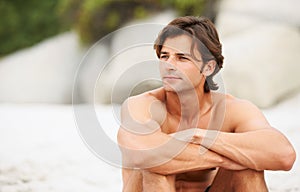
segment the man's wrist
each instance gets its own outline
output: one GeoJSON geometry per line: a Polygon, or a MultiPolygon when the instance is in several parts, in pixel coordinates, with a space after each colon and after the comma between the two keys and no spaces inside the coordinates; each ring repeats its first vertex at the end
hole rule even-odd
{"type": "Polygon", "coordinates": [[[208,149],[215,143],[220,132],[221,131],[214,130],[210,130],[198,129],[193,137],[192,141],[193,143],[201,145],[208,149]]]}

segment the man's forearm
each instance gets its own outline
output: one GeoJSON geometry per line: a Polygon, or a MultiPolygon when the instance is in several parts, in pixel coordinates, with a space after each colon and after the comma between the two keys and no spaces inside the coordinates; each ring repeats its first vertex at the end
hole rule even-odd
{"type": "Polygon", "coordinates": [[[294,161],[292,155],[294,153],[293,149],[287,139],[277,132],[273,130],[269,129],[263,129],[265,130],[260,130],[243,133],[226,133],[222,132],[219,136],[215,143],[212,145],[210,149],[216,152],[232,159],[250,168],[261,170],[290,170],[294,161]]]}
{"type": "Polygon", "coordinates": [[[196,147],[196,152],[192,148],[196,146],[193,144],[189,144],[183,152],[166,163],[161,165],[148,168],[149,171],[165,175],[174,174],[199,170],[203,170],[215,167],[220,167],[231,170],[243,170],[247,168],[233,161],[214,152],[200,146],[200,148],[196,147]],[[198,152],[203,151],[205,152],[198,152]],[[190,157],[192,158],[185,158],[190,157]]]}
{"type": "Polygon", "coordinates": [[[185,149],[184,149],[176,156],[172,158],[168,161],[160,165],[154,166],[146,169],[149,170],[149,171],[165,175],[183,173],[181,172],[186,172],[198,170],[202,170],[221,166],[224,160],[221,156],[198,145],[192,144],[188,144],[185,149]],[[203,151],[206,151],[204,153],[200,153],[200,149],[201,147],[203,151]]]}
{"type": "Polygon", "coordinates": [[[208,169],[214,167],[218,167],[223,166],[230,169],[243,169],[240,165],[224,157],[201,146],[177,140],[166,134],[158,131],[150,135],[144,136],[131,133],[123,129],[120,129],[118,138],[124,161],[123,167],[146,169],[153,172],[165,175],[191,171],[208,169]],[[206,152],[201,153],[200,149],[204,150],[206,152]]]}
{"type": "Polygon", "coordinates": [[[229,158],[249,168],[259,170],[290,170],[295,158],[293,157],[294,151],[291,145],[287,139],[281,134],[277,131],[273,129],[262,129],[260,130],[252,131],[241,133],[235,133],[219,132],[216,134],[210,134],[215,131],[210,130],[206,131],[200,131],[200,135],[196,136],[196,140],[198,136],[198,142],[201,146],[202,145],[219,154],[229,158]]]}

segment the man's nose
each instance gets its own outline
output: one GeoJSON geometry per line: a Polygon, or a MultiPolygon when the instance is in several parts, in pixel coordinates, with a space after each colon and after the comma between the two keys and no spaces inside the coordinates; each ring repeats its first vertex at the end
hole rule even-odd
{"type": "Polygon", "coordinates": [[[167,61],[166,66],[167,64],[167,69],[170,70],[176,70],[176,58],[174,56],[170,56],[167,61]]]}

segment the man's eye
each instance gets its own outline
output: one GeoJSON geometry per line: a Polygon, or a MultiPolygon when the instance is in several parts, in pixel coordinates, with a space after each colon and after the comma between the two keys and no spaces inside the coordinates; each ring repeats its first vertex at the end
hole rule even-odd
{"type": "Polygon", "coordinates": [[[179,57],[180,60],[190,60],[186,57],[180,56],[182,57],[179,57]]]}
{"type": "Polygon", "coordinates": [[[161,54],[160,59],[167,59],[169,57],[166,55],[162,55],[161,54]]]}

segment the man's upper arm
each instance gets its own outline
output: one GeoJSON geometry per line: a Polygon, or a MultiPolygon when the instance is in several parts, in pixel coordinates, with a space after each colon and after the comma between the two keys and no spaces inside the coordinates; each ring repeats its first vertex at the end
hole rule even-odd
{"type": "Polygon", "coordinates": [[[259,170],[290,170],[295,159],[295,153],[293,147],[284,135],[277,130],[271,127],[262,113],[256,106],[247,101],[234,100],[227,109],[227,113],[230,114],[230,119],[233,126],[233,131],[236,133],[231,133],[221,132],[217,140],[212,140],[213,144],[209,146],[211,150],[235,161],[248,168],[259,170]]]}
{"type": "Polygon", "coordinates": [[[118,136],[118,140],[120,148],[123,154],[123,162],[125,167],[130,168],[138,167],[141,168],[146,168],[156,166],[169,160],[176,154],[178,153],[178,150],[172,152],[171,143],[174,143],[174,146],[184,144],[177,142],[179,141],[172,140],[171,136],[168,135],[161,132],[160,126],[157,121],[152,119],[151,110],[151,100],[143,100],[143,98],[135,98],[127,100],[123,103],[121,111],[121,126],[119,130],[118,136]],[[167,155],[165,148],[169,148],[170,153],[167,155]]]}
{"type": "MultiPolygon", "coordinates": [[[[127,131],[133,133],[131,134],[144,135],[150,134],[156,131],[160,131],[160,125],[156,118],[155,120],[154,118],[153,111],[155,100],[148,98],[144,96],[136,96],[138,97],[133,97],[128,99],[122,104],[121,111],[121,129],[125,129],[127,131]]],[[[157,112],[155,116],[159,116],[159,112],[157,112]]]]}
{"type": "Polygon", "coordinates": [[[271,129],[271,127],[267,120],[261,111],[255,105],[248,101],[242,100],[238,100],[231,108],[231,115],[233,116],[235,124],[234,127],[234,132],[238,133],[252,131],[264,129],[271,129]]]}

